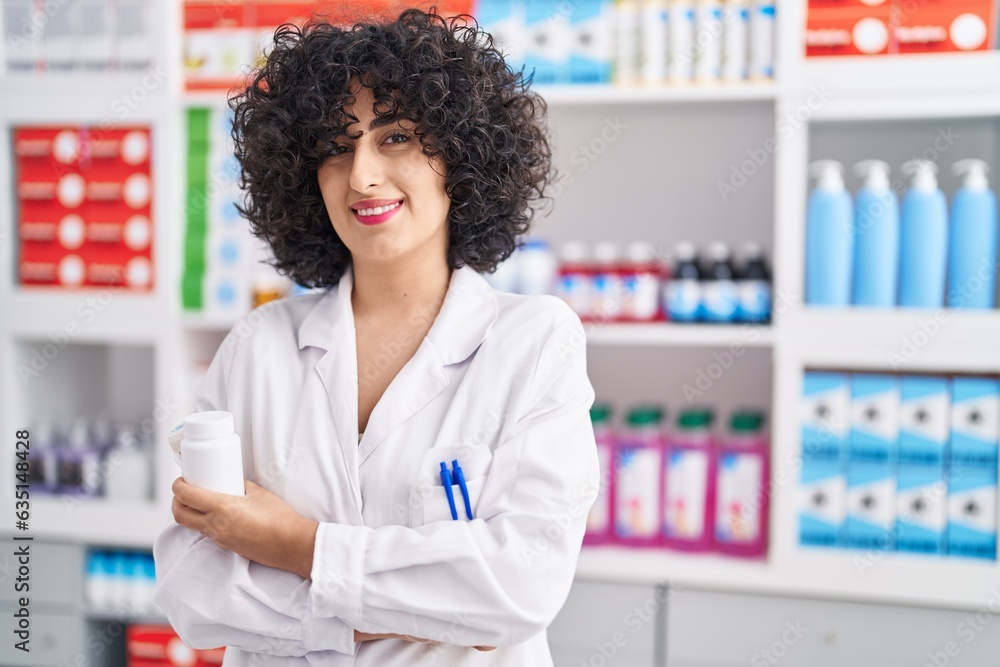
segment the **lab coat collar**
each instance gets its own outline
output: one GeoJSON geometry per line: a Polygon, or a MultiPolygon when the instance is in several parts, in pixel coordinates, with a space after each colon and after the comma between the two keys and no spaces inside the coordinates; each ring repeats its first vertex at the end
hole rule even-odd
{"type": "Polygon", "coordinates": [[[361,444],[357,443],[358,378],[355,324],[351,300],[354,273],[348,268],[336,287],[322,297],[304,319],[298,333],[299,347],[313,346],[325,350],[315,369],[327,391],[353,493],[357,504],[354,519],[360,522],[362,503],[358,470],[384,438],[442,392],[450,382],[445,366],[467,360],[484,341],[498,315],[496,295],[487,282],[468,266],[453,271],[444,301],[429,331],[415,353],[389,385],[372,411],[361,444]]]}
{"type": "MultiPolygon", "coordinates": [[[[498,308],[495,293],[485,279],[467,265],[453,271],[444,302],[427,335],[443,365],[459,363],[468,358],[485,339],[498,316],[498,308]]],[[[353,272],[349,265],[336,287],[328,291],[316,304],[304,319],[298,331],[299,350],[309,345],[330,351],[344,334],[354,333],[355,325],[351,299],[353,284],[353,272]]]]}

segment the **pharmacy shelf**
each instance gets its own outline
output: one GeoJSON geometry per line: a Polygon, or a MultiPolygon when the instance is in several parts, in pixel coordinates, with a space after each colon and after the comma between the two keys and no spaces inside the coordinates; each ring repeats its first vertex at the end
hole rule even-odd
{"type": "MultiPolygon", "coordinates": [[[[58,496],[45,497],[36,493],[31,496],[29,527],[22,535],[32,535],[36,539],[49,539],[75,541],[83,540],[89,545],[119,546],[149,549],[157,537],[171,522],[169,506],[151,502],[139,503],[129,503],[98,498],[78,499],[58,496]]],[[[13,501],[3,503],[8,517],[14,517],[13,501]]]]}
{"type": "Polygon", "coordinates": [[[1000,92],[1000,51],[983,51],[973,53],[909,54],[890,56],[873,56],[810,58],[799,61],[799,66],[793,69],[789,82],[804,88],[825,85],[836,95],[874,94],[897,101],[897,108],[905,106],[898,104],[900,98],[929,91],[940,97],[955,95],[993,93],[1000,92]]]}
{"type": "Polygon", "coordinates": [[[731,83],[674,85],[617,86],[611,85],[556,85],[538,86],[534,89],[541,94],[549,104],[561,106],[615,104],[724,102],[772,100],[778,96],[778,89],[772,81],[731,83]]]}
{"type": "Polygon", "coordinates": [[[124,622],[128,624],[147,625],[169,625],[169,622],[165,615],[158,613],[156,609],[135,613],[124,611],[119,613],[86,607],[81,612],[88,620],[107,623],[124,622]]]}
{"type": "Polygon", "coordinates": [[[123,288],[87,288],[75,290],[66,290],[54,287],[19,288],[5,300],[5,316],[0,328],[9,332],[18,339],[48,338],[65,332],[71,342],[152,343],[162,338],[164,334],[161,320],[168,303],[160,294],[146,292],[136,292],[123,288]]]}
{"type": "Polygon", "coordinates": [[[666,323],[609,323],[585,322],[584,327],[589,343],[597,345],[624,345],[660,346],[725,347],[737,346],[748,347],[767,347],[773,344],[774,336],[770,325],[748,323],[728,325],[666,323]]]}
{"type": "Polygon", "coordinates": [[[990,590],[1000,587],[1000,566],[996,563],[901,554],[843,550],[834,551],[800,550],[769,561],[746,560],[713,554],[686,553],[654,549],[633,549],[617,546],[584,547],[577,566],[577,578],[633,584],[662,584],[677,589],[710,590],[844,600],[861,600],[877,603],[925,605],[963,610],[978,610],[987,604],[990,590]]]}
{"type": "Polygon", "coordinates": [[[1000,310],[976,311],[949,309],[885,309],[871,310],[852,308],[825,309],[817,308],[804,308],[784,313],[782,323],[785,347],[793,352],[806,366],[901,372],[945,372],[1000,373],[1000,310]]]}

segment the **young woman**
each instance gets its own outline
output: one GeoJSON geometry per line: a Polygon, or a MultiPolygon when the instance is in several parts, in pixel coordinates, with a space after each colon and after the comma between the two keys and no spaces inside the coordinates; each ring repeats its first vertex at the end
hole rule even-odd
{"type": "Polygon", "coordinates": [[[476,27],[410,9],[394,21],[341,28],[325,23],[279,28],[274,47],[249,87],[233,100],[235,141],[247,197],[242,211],[256,234],[271,244],[277,268],[302,285],[331,288],[323,293],[268,303],[239,322],[218,351],[196,396],[196,410],[229,410],[242,440],[246,497],[226,496],[174,481],[173,524],[155,544],[158,586],[155,599],[185,642],[195,647],[228,646],[224,665],[494,665],[551,666],[545,631],[567,597],[599,476],[589,410],[595,395],[586,373],[584,332],[577,316],[558,298],[496,293],[479,274],[509,257],[553,174],[544,124],[545,104],[476,27]]]}

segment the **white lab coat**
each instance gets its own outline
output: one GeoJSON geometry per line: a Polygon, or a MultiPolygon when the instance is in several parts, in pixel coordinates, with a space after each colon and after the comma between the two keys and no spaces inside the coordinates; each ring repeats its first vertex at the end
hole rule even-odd
{"type": "Polygon", "coordinates": [[[157,580],[155,601],[184,641],[196,648],[228,645],[224,665],[339,666],[439,665],[532,667],[552,665],[545,630],[568,596],[589,511],[600,483],[595,440],[588,413],[595,395],[586,372],[585,335],[577,315],[557,297],[497,293],[471,268],[454,269],[445,301],[425,339],[376,404],[359,445],[356,340],[351,299],[353,279],[350,271],[328,292],[269,303],[241,319],[221,346],[197,392],[196,410],[230,410],[242,441],[245,476],[280,496],[297,512],[319,522],[310,580],[250,561],[175,523],[161,533],[154,546],[157,580]],[[440,462],[458,459],[467,479],[476,519],[466,521],[458,487],[454,487],[461,520],[452,520],[438,472],[440,462]],[[354,643],[353,631],[402,634],[443,642],[429,645],[393,639],[354,643]],[[478,652],[476,645],[498,646],[494,652],[478,652]]]}

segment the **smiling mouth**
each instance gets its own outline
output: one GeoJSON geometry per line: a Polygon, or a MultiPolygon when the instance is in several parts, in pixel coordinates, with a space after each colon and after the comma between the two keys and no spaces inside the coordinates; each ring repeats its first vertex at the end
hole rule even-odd
{"type": "Polygon", "coordinates": [[[381,215],[397,208],[402,204],[402,199],[392,204],[368,208],[352,209],[356,215],[363,217],[371,217],[381,215]]]}

